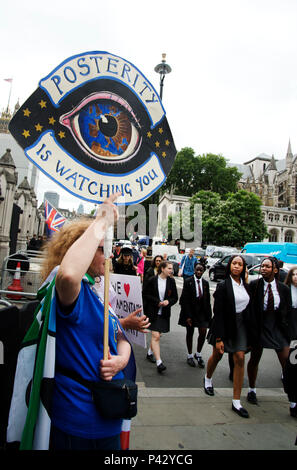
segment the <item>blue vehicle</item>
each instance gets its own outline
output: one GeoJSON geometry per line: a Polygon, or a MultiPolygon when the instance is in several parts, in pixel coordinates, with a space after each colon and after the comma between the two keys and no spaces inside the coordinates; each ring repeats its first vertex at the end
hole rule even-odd
{"type": "Polygon", "coordinates": [[[255,242],[246,243],[241,252],[244,253],[258,253],[265,254],[276,257],[276,258],[281,260],[285,263],[296,264],[297,266],[297,243],[283,242],[263,242],[259,243],[255,242]]]}

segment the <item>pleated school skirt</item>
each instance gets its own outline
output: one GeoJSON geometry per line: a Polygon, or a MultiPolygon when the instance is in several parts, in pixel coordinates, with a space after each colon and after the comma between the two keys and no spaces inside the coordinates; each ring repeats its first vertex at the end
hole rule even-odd
{"type": "Polygon", "coordinates": [[[279,326],[278,319],[278,310],[274,310],[273,312],[264,311],[264,315],[262,328],[261,335],[261,345],[263,348],[279,350],[283,349],[285,347],[289,346],[289,343],[279,326]]]}
{"type": "Polygon", "coordinates": [[[158,315],[158,317],[156,320],[152,321],[150,326],[147,328],[152,331],[156,331],[162,333],[166,333],[170,331],[170,318],[165,318],[161,316],[163,315],[158,315]]]}
{"type": "MultiPolygon", "coordinates": [[[[244,321],[244,315],[245,311],[241,311],[243,312],[236,313],[236,334],[234,338],[228,338],[223,340],[224,344],[224,352],[230,353],[234,353],[240,351],[248,351],[248,344],[246,327],[244,321]]],[[[215,347],[216,344],[216,339],[214,334],[210,332],[208,342],[215,347]]]]}

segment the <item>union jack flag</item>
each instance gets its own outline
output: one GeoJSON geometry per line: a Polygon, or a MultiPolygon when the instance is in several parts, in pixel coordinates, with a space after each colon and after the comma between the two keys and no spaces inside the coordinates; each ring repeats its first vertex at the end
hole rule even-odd
{"type": "Polygon", "coordinates": [[[66,220],[66,218],[60,214],[46,199],[45,202],[45,219],[47,236],[50,237],[53,233],[54,232],[60,231],[60,230],[63,226],[66,220]]]}

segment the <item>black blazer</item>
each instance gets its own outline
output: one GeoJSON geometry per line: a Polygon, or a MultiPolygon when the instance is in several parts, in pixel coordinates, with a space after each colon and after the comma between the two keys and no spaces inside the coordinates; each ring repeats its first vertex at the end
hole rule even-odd
{"type": "MultiPolygon", "coordinates": [[[[235,299],[232,284],[230,276],[223,281],[218,284],[214,296],[214,301],[213,314],[214,312],[213,322],[211,328],[211,333],[215,338],[221,338],[222,340],[235,339],[237,331],[235,299]]],[[[250,323],[250,301],[244,312],[243,320],[247,330],[248,342],[250,339],[251,334],[250,323]]],[[[250,295],[249,290],[249,284],[243,283],[248,294],[250,295]]]]}
{"type": "MultiPolygon", "coordinates": [[[[194,275],[184,281],[182,293],[180,298],[180,302],[181,308],[178,324],[186,327],[186,320],[189,318],[194,319],[195,315],[195,307],[197,302],[195,281],[196,283],[196,276],[194,275]]],[[[203,290],[202,304],[202,308],[204,312],[205,319],[210,321],[212,316],[210,298],[209,283],[205,279],[201,278],[203,290]]]]}
{"type": "Polygon", "coordinates": [[[155,276],[155,271],[153,267],[152,266],[148,266],[146,270],[144,270],[143,283],[143,288],[144,290],[145,286],[149,280],[155,276]]]}
{"type": "MultiPolygon", "coordinates": [[[[254,339],[258,340],[260,337],[263,324],[264,312],[264,281],[262,277],[258,280],[251,281],[249,285],[251,296],[251,311],[252,327],[256,334],[254,339]]],[[[290,340],[289,327],[289,318],[291,311],[291,299],[290,290],[288,286],[277,280],[275,280],[280,297],[280,303],[279,308],[276,312],[278,319],[277,323],[279,328],[285,336],[288,341],[290,340]]]]}
{"type": "MultiPolygon", "coordinates": [[[[158,315],[159,305],[160,300],[158,288],[158,276],[154,276],[154,277],[148,280],[143,289],[143,306],[144,312],[149,318],[151,322],[157,319],[158,315]]],[[[178,296],[177,292],[176,285],[174,278],[168,277],[166,281],[166,286],[164,300],[168,300],[169,302],[168,306],[162,308],[162,318],[170,318],[171,312],[171,308],[178,300],[178,296]]]]}

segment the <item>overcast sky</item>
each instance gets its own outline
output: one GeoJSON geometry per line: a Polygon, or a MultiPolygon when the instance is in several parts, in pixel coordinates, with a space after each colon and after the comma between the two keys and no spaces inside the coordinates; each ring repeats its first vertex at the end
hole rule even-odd
{"type": "MultiPolygon", "coordinates": [[[[79,2],[58,0],[42,1],[0,0],[2,45],[0,53],[0,110],[7,107],[10,86],[4,79],[13,78],[10,106],[14,107],[18,98],[21,104],[38,88],[38,82],[69,56],[88,51],[106,51],[122,57],[137,66],[159,92],[159,76],[154,70],[164,51],[172,71],[164,80],[163,102],[177,149],[187,146],[192,147],[196,154],[210,153],[221,154],[232,162],[243,163],[262,153],[274,155],[276,159],[284,159],[290,138],[293,153],[297,153],[297,3],[293,0],[154,0],[147,2],[128,0],[86,0],[79,2]]],[[[45,180],[48,184],[47,188],[61,193],[60,207],[77,208],[81,201],[63,191],[47,178],[43,177],[38,199],[42,199],[45,180]]]]}

